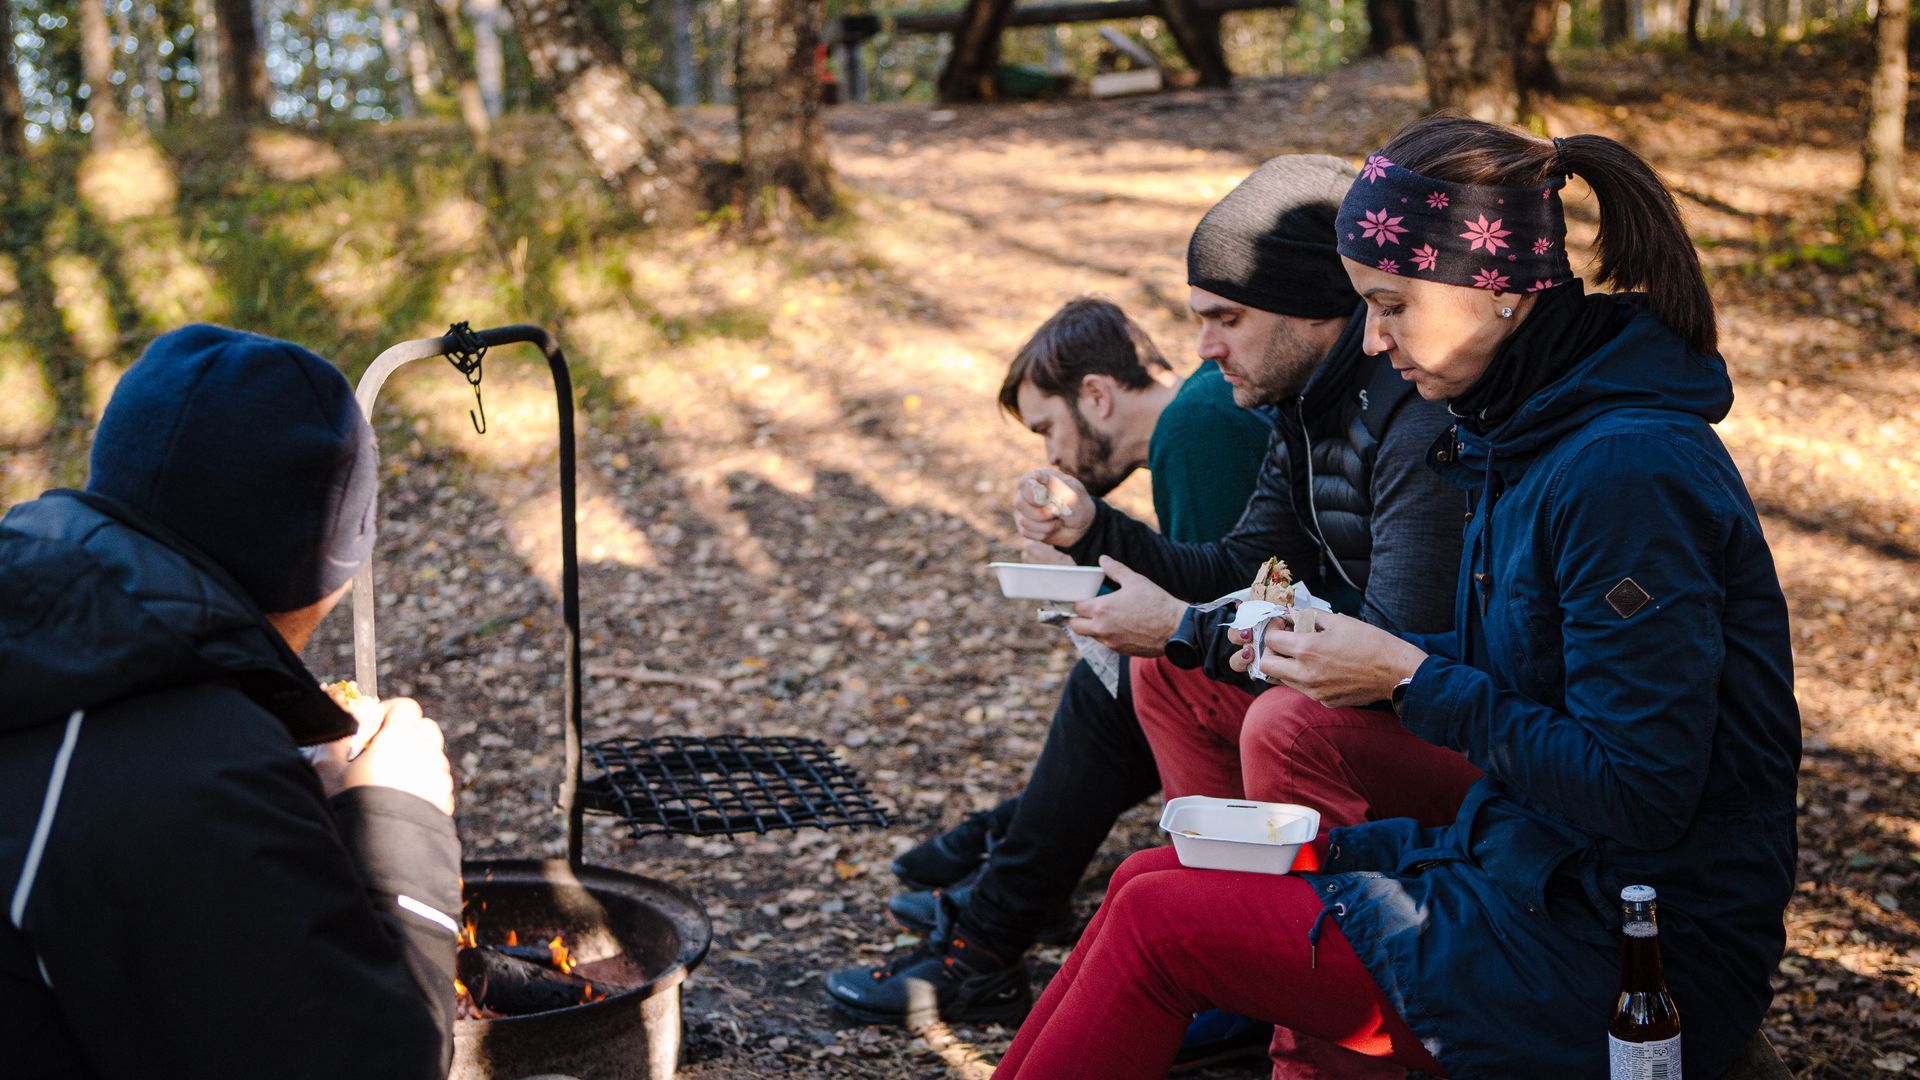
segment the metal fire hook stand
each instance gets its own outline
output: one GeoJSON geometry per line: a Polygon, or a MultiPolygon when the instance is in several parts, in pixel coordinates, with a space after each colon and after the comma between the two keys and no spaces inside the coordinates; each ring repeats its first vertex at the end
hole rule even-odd
{"type": "MultiPolygon", "coordinates": [[[[491,347],[521,343],[535,344],[544,353],[552,375],[558,410],[562,568],[562,617],[565,630],[564,656],[565,770],[556,799],[567,820],[567,859],[575,868],[582,864],[582,807],[578,799],[583,757],[582,738],[579,579],[576,534],[575,442],[572,389],[568,366],[560,346],[544,329],[530,325],[512,325],[474,332],[461,323],[439,338],[404,341],[382,352],[362,376],[356,390],[357,401],[371,424],[377,394],[394,370],[411,361],[448,356],[474,388],[478,404],[482,357],[491,347]]],[[[356,681],[364,694],[379,697],[377,677],[376,596],[373,579],[373,558],[369,558],[355,575],[352,592],[356,681]]],[[[484,432],[484,421],[474,416],[476,429],[484,432]]]]}
{"type": "MultiPolygon", "coordinates": [[[[552,374],[558,414],[564,651],[565,770],[556,799],[567,820],[567,862],[581,868],[583,814],[589,811],[621,817],[634,838],[673,833],[706,836],[809,827],[885,827],[890,823],[861,778],[818,740],[772,737],[724,736],[709,740],[669,736],[646,740],[615,739],[583,747],[574,419],[571,379],[564,355],[553,337],[540,327],[518,324],[473,332],[462,322],[439,338],[404,341],[383,351],[363,374],[355,394],[370,423],[377,394],[394,370],[411,361],[446,356],[474,389],[478,413],[469,412],[478,433],[487,430],[480,394],[483,356],[498,346],[528,342],[542,349],[552,374]],[[584,756],[590,751],[603,774],[583,784],[584,756]]],[[[352,595],[356,679],[363,693],[378,698],[376,616],[372,558],[355,574],[352,595]]]]}

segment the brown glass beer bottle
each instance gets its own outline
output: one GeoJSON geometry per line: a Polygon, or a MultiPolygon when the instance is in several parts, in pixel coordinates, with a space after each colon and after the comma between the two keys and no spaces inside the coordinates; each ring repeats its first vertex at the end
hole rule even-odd
{"type": "Polygon", "coordinates": [[[1657,930],[1655,889],[1645,885],[1629,885],[1620,893],[1624,916],[1620,992],[1609,1030],[1610,1080],[1681,1080],[1681,1027],[1678,1012],[1664,982],[1657,930]]]}

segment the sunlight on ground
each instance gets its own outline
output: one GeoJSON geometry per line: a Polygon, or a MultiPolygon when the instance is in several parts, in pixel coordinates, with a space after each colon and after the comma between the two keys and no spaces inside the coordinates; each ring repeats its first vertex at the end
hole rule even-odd
{"type": "Polygon", "coordinates": [[[107,281],[95,259],[79,254],[61,254],[49,260],[48,271],[55,288],[55,301],[68,334],[85,359],[100,360],[113,356],[119,344],[119,333],[109,300],[107,281]]]}
{"type": "Polygon", "coordinates": [[[284,130],[259,130],[249,134],[247,145],[253,160],[276,180],[292,183],[307,182],[337,173],[344,168],[344,160],[336,150],[319,140],[284,130]]]}
{"type": "Polygon", "coordinates": [[[483,238],[488,219],[487,209],[464,195],[438,200],[420,216],[416,226],[422,238],[425,250],[436,255],[451,255],[467,250],[483,238]]]}
{"type": "Polygon", "coordinates": [[[90,211],[109,224],[172,211],[177,193],[177,181],[173,167],[154,144],[144,138],[132,137],[127,145],[89,154],[79,167],[76,183],[79,194],[90,211]]]}
{"type": "MultiPolygon", "coordinates": [[[[646,569],[659,567],[651,540],[630,521],[620,502],[596,475],[583,469],[577,478],[576,539],[581,564],[610,563],[646,569]]],[[[561,556],[558,484],[550,482],[517,486],[519,497],[504,505],[507,511],[508,535],[513,551],[554,597],[560,596],[561,556]]]]}
{"type": "Polygon", "coordinates": [[[986,1060],[975,1046],[955,1035],[949,1025],[941,1021],[935,1021],[915,1030],[924,1043],[938,1055],[947,1068],[946,1075],[953,1080],[989,1080],[994,1070],[994,1064],[986,1060]]]}
{"type": "Polygon", "coordinates": [[[57,403],[46,371],[38,354],[28,347],[23,336],[25,321],[18,296],[19,282],[12,257],[0,253],[0,446],[8,449],[28,447],[42,442],[51,432],[57,416],[57,403]]]}
{"type": "Polygon", "coordinates": [[[10,450],[39,444],[50,434],[57,415],[57,405],[47,378],[38,361],[12,338],[10,324],[15,322],[4,307],[0,307],[0,446],[10,450]]]}

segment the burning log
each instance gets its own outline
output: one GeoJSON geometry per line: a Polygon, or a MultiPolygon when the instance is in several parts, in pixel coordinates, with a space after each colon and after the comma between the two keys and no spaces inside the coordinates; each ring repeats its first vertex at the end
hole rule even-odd
{"type": "Polygon", "coordinates": [[[609,990],[559,968],[556,955],[544,946],[483,946],[460,949],[457,959],[458,978],[480,1011],[503,1015],[521,1015],[569,1007],[605,997],[609,990]],[[540,956],[544,962],[535,962],[515,954],[524,952],[540,956]]]}

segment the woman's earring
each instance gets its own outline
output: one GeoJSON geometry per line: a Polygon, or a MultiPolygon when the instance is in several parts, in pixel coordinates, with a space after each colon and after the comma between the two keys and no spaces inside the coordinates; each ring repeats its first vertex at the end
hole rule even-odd
{"type": "Polygon", "coordinates": [[[1509,306],[1504,306],[1500,308],[1499,317],[1503,319],[1511,318],[1513,314],[1513,308],[1509,306]]]}

